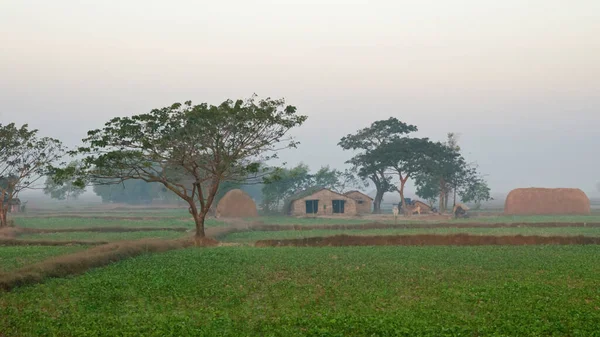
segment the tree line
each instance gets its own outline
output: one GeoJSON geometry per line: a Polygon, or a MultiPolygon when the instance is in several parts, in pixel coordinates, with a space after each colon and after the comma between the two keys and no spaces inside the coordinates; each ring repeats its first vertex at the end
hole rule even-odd
{"type": "Polygon", "coordinates": [[[404,189],[408,179],[413,179],[417,188],[416,195],[432,203],[437,199],[440,211],[447,209],[451,192],[456,202],[456,193],[463,202],[473,202],[477,203],[491,199],[490,190],[475,164],[467,162],[462,155],[455,134],[449,133],[447,142],[435,142],[427,138],[412,137],[412,134],[418,131],[418,126],[407,124],[393,117],[386,120],[375,121],[369,126],[342,138],[338,144],[343,150],[352,150],[358,153],[348,160],[361,179],[371,181],[377,190],[374,200],[374,212],[379,214],[384,194],[388,192],[398,192],[403,206],[405,202],[404,189]]]}
{"type": "Polygon", "coordinates": [[[266,166],[280,150],[298,147],[298,143],[288,132],[302,125],[308,117],[298,114],[295,106],[287,105],[283,99],[259,98],[255,95],[244,100],[227,100],[219,105],[178,103],[142,114],[111,119],[101,128],[90,130],[80,146],[68,151],[58,139],[40,136],[26,125],[18,127],[13,123],[0,126],[0,227],[7,225],[6,215],[10,204],[23,190],[34,187],[39,180],[46,176],[45,192],[58,199],[76,198],[86,186],[92,186],[97,194],[116,200],[132,197],[118,194],[116,186],[138,191],[141,204],[156,195],[176,199],[186,204],[195,222],[197,240],[204,237],[204,222],[217,200],[228,190],[240,187],[261,196],[261,203],[266,210],[274,208],[296,191],[314,186],[321,186],[340,191],[369,182],[376,187],[375,210],[379,212],[383,193],[397,190],[404,201],[403,188],[407,180],[413,178],[419,188],[417,194],[427,199],[438,197],[446,202],[451,191],[457,192],[463,201],[482,199],[489,190],[474,166],[466,164],[459,151],[450,145],[409,136],[418,129],[394,118],[375,122],[370,126],[341,139],[339,145],[344,149],[358,152],[348,162],[353,169],[341,171],[324,167],[312,174],[303,164],[290,169],[266,166]],[[400,183],[397,187],[392,181],[397,176],[400,183]],[[68,157],[72,158],[68,164],[64,159],[68,157]]]}

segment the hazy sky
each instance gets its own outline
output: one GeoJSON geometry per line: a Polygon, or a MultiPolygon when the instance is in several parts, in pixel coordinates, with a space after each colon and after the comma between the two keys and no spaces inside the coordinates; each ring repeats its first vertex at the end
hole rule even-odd
{"type": "Polygon", "coordinates": [[[600,178],[599,132],[600,120],[600,0],[408,1],[252,1],[58,0],[54,1],[0,0],[0,122],[28,123],[48,136],[58,137],[69,145],[76,145],[88,129],[96,128],[113,116],[136,114],[184,100],[217,104],[228,98],[244,98],[254,93],[275,98],[283,97],[309,118],[306,124],[294,133],[303,144],[295,151],[280,154],[290,165],[303,161],[315,169],[324,164],[342,169],[350,154],[342,151],[336,145],[341,137],[376,120],[393,116],[419,127],[419,135],[441,140],[449,132],[461,133],[460,143],[468,160],[477,161],[495,192],[505,192],[516,187],[579,187],[592,195],[600,178]]]}

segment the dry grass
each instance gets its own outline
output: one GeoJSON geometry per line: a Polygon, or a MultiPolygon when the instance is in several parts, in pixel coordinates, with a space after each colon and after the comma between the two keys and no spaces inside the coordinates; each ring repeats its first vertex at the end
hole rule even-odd
{"type": "Polygon", "coordinates": [[[519,188],[513,190],[508,194],[505,202],[504,213],[507,215],[546,215],[550,214],[563,215],[569,214],[586,215],[591,215],[590,204],[590,200],[582,190],[573,188],[519,188]]]}
{"type": "Polygon", "coordinates": [[[524,236],[520,235],[508,236],[490,236],[463,234],[442,235],[430,234],[422,234],[418,235],[371,236],[361,236],[339,235],[327,237],[318,237],[283,240],[260,240],[255,243],[255,247],[275,247],[284,246],[307,247],[338,246],[377,246],[404,245],[416,246],[435,245],[451,245],[468,246],[491,245],[553,245],[596,244],[600,244],[600,238],[595,237],[573,236],[524,236]]]}

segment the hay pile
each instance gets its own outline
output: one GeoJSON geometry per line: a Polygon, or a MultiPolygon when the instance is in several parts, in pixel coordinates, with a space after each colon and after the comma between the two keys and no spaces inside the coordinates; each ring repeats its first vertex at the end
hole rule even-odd
{"type": "Polygon", "coordinates": [[[235,189],[226,193],[219,202],[216,209],[216,218],[236,218],[257,217],[258,215],[256,205],[250,196],[240,189],[235,189]]]}
{"type": "Polygon", "coordinates": [[[511,191],[508,195],[506,199],[504,211],[506,215],[557,215],[562,214],[567,215],[589,215],[591,211],[589,198],[582,190],[569,188],[520,188],[511,191]]]}

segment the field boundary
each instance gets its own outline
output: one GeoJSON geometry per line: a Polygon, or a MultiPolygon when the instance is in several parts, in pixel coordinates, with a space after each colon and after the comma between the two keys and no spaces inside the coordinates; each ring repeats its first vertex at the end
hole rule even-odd
{"type": "Polygon", "coordinates": [[[336,246],[434,246],[438,245],[453,246],[509,245],[567,245],[600,244],[600,238],[595,237],[575,236],[538,236],[534,235],[528,236],[519,235],[505,236],[483,235],[473,235],[461,233],[445,235],[433,234],[407,235],[369,236],[338,235],[332,236],[276,240],[278,239],[260,240],[255,243],[255,247],[313,247],[336,246]]]}
{"type": "Polygon", "coordinates": [[[276,224],[272,225],[256,223],[248,225],[248,230],[263,231],[287,231],[294,230],[298,231],[317,230],[355,230],[378,229],[425,229],[448,228],[521,228],[525,227],[536,228],[580,227],[600,227],[600,223],[568,222],[522,223],[524,222],[516,223],[435,223],[413,224],[389,224],[373,222],[375,223],[357,224],[303,225],[280,225],[276,224]]]}
{"type": "Polygon", "coordinates": [[[111,226],[104,226],[102,227],[60,228],[56,229],[42,228],[31,228],[17,227],[20,234],[43,234],[56,233],[79,232],[129,232],[152,231],[171,231],[184,232],[190,230],[190,228],[182,227],[133,227],[111,226]]]}
{"type": "Polygon", "coordinates": [[[42,246],[57,246],[80,245],[99,245],[108,244],[108,241],[79,240],[55,240],[33,239],[32,240],[0,237],[0,246],[27,246],[31,245],[42,246]]]}

